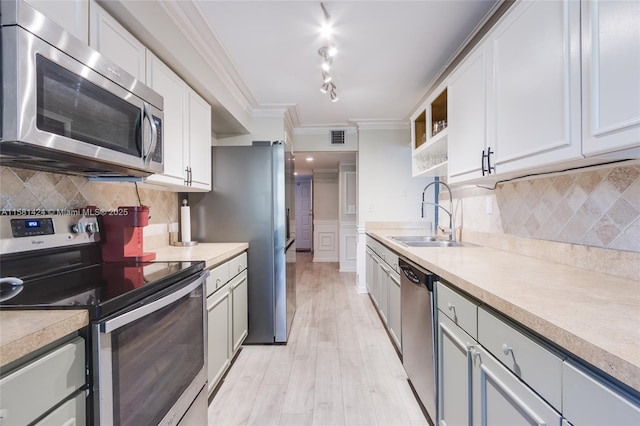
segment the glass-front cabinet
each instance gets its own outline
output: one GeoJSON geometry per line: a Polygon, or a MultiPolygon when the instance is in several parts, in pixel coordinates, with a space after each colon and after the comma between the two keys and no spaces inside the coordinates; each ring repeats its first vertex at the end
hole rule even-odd
{"type": "Polygon", "coordinates": [[[412,176],[446,176],[448,155],[447,150],[448,131],[447,96],[448,98],[446,83],[436,89],[423,105],[414,114],[411,119],[412,151],[412,176]]]}

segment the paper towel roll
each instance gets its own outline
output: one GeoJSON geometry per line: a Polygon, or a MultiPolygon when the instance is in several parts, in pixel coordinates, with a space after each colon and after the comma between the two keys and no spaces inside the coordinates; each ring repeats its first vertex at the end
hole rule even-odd
{"type": "Polygon", "coordinates": [[[190,214],[190,207],[186,205],[186,200],[182,203],[184,204],[181,208],[181,239],[182,243],[191,241],[191,237],[190,214]]]}

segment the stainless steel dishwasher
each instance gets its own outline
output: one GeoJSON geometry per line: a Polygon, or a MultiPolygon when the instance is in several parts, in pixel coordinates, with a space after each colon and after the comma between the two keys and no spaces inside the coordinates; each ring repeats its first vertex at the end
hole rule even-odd
{"type": "Polygon", "coordinates": [[[402,341],[403,351],[403,365],[407,374],[409,381],[431,420],[431,424],[435,424],[436,412],[435,345],[434,320],[434,287],[437,276],[404,258],[399,258],[399,265],[402,271],[401,280],[402,341]]]}

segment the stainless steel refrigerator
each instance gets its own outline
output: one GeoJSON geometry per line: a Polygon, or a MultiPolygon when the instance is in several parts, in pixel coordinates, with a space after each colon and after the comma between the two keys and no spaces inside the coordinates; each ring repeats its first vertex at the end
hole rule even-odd
{"type": "Polygon", "coordinates": [[[295,244],[290,232],[290,221],[294,220],[294,195],[293,156],[285,150],[285,144],[281,142],[254,142],[252,146],[224,146],[212,148],[212,191],[205,193],[192,193],[188,195],[191,212],[192,239],[202,242],[248,242],[248,292],[249,328],[246,343],[255,344],[286,343],[295,311],[295,244]]]}

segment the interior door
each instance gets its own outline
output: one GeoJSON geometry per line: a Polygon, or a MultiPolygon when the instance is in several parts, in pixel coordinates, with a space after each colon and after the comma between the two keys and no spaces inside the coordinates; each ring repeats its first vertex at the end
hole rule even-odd
{"type": "Polygon", "coordinates": [[[310,251],[312,246],[312,230],[313,212],[312,201],[311,180],[305,180],[296,182],[295,206],[296,216],[296,247],[298,251],[310,251]]]}

